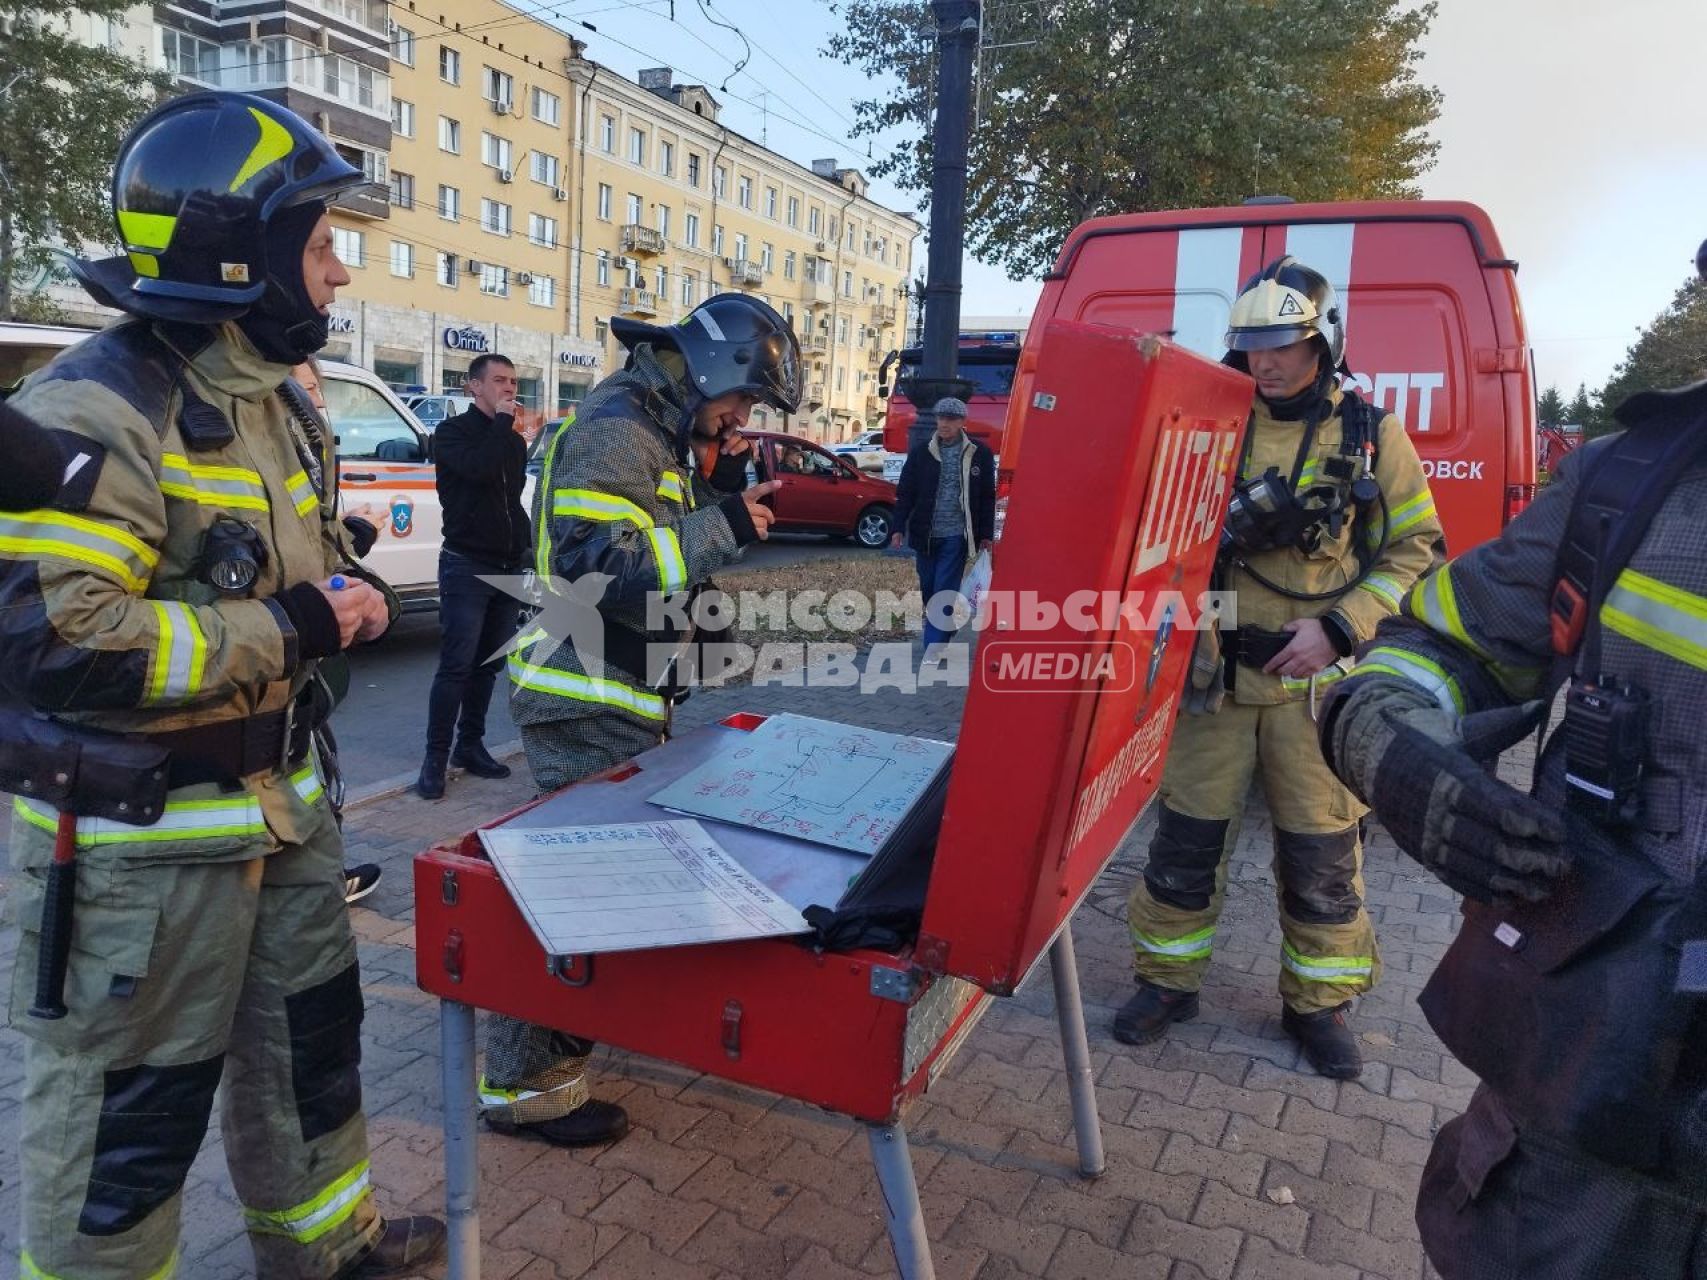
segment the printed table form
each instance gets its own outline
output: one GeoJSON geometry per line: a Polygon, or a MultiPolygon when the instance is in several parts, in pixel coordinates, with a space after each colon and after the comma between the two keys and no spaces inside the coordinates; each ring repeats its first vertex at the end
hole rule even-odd
{"type": "Polygon", "coordinates": [[[809,932],[802,914],[743,869],[695,820],[664,822],[557,828],[481,830],[480,837],[499,874],[545,951],[555,958],[809,932]]]}

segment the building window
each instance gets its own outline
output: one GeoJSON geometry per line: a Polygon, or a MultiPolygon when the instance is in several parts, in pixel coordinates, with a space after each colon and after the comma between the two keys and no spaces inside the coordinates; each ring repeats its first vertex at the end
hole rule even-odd
{"type": "Polygon", "coordinates": [[[559,96],[535,86],[531,91],[531,112],[534,119],[551,126],[558,126],[561,118],[561,100],[559,96]]]}
{"type": "Polygon", "coordinates": [[[815,237],[820,234],[822,211],[816,207],[809,209],[808,218],[808,228],[809,234],[815,237]]]}
{"type": "Polygon", "coordinates": [[[842,294],[843,298],[851,298],[853,295],[853,277],[851,271],[844,271],[843,275],[842,294]]]}
{"type": "Polygon", "coordinates": [[[659,172],[666,177],[673,176],[674,170],[674,152],[675,148],[672,142],[661,140],[659,144],[659,172]]]}
{"type": "Polygon", "coordinates": [[[777,189],[767,187],[765,201],[765,216],[773,220],[777,217],[779,195],[777,189]]]}
{"type": "Polygon", "coordinates": [[[460,154],[460,122],[440,115],[438,131],[439,135],[438,144],[440,149],[451,154],[460,154]]]}
{"type": "Polygon", "coordinates": [[[438,251],[436,255],[436,277],[440,285],[455,288],[458,283],[459,260],[453,252],[438,251]]]}
{"type": "Polygon", "coordinates": [[[783,272],[785,280],[793,280],[796,276],[796,266],[797,256],[794,250],[785,251],[783,272]]]}
{"type": "Polygon", "coordinates": [[[484,97],[489,101],[501,104],[507,109],[512,107],[514,99],[514,83],[511,75],[489,67],[484,67],[484,97]]]}
{"type": "Polygon", "coordinates": [[[392,104],[392,126],[395,133],[402,137],[413,138],[415,134],[415,108],[413,103],[403,100],[394,98],[392,104]]]}
{"type": "Polygon", "coordinates": [[[697,298],[697,276],[691,272],[684,272],[681,277],[680,306],[690,308],[695,305],[697,298]]]}
{"type": "Polygon", "coordinates": [[[198,80],[211,85],[219,85],[219,63],[220,49],[217,44],[201,40],[173,29],[162,27],[160,31],[162,43],[162,53],[165,69],[180,78],[198,80]]]}
{"type": "Polygon", "coordinates": [[[837,341],[839,345],[846,345],[849,340],[850,326],[848,317],[843,316],[838,319],[837,328],[837,341]]]}
{"type": "Polygon", "coordinates": [[[335,256],[347,267],[357,268],[365,266],[364,233],[347,228],[333,227],[333,245],[335,256]]]}
{"type": "Polygon", "coordinates": [[[410,209],[414,208],[415,192],[414,175],[393,171],[390,184],[391,190],[391,202],[399,208],[410,209]]]}
{"type": "Polygon", "coordinates": [[[348,149],[355,152],[355,156],[345,156],[358,162],[364,177],[368,182],[378,185],[389,185],[389,158],[386,153],[353,148],[348,149]]]}
{"type": "Polygon", "coordinates": [[[786,223],[790,228],[799,228],[800,201],[798,197],[790,196],[787,202],[787,212],[786,223]]]}
{"type": "Polygon", "coordinates": [[[690,186],[697,189],[700,185],[701,169],[701,156],[690,152],[687,158],[687,181],[690,186]]]}
{"type": "Polygon", "coordinates": [[[642,197],[634,193],[629,193],[627,197],[626,214],[626,223],[636,225],[642,223],[644,207],[642,197]]]}
{"type": "Polygon", "coordinates": [[[594,326],[594,340],[602,346],[608,342],[609,332],[609,326],[607,321],[600,319],[595,319],[594,326]]]}
{"type": "Polygon", "coordinates": [[[410,242],[392,240],[390,247],[390,271],[393,276],[408,278],[413,277],[413,246],[410,242]]]}
{"type": "Polygon", "coordinates": [[[645,164],[646,135],[643,130],[635,128],[630,130],[628,153],[628,159],[634,164],[645,164]]]}
{"type": "Polygon", "coordinates": [[[836,374],[835,391],[840,392],[845,389],[846,366],[837,368],[836,374]]]}
{"type": "Polygon", "coordinates": [[[600,129],[601,149],[608,154],[614,154],[616,124],[614,116],[604,115],[600,119],[600,129]]]}
{"type": "Polygon", "coordinates": [[[596,281],[599,286],[608,288],[611,283],[611,262],[608,250],[599,249],[596,256],[596,281]]]}
{"type": "Polygon", "coordinates": [[[481,199],[481,225],[484,230],[496,234],[507,236],[511,233],[511,205],[486,198],[481,199]]]}
{"type": "Polygon", "coordinates": [[[510,140],[482,131],[482,163],[500,170],[512,170],[512,149],[510,140]]]}
{"type": "Polygon", "coordinates": [[[746,260],[748,256],[748,237],[746,233],[737,233],[734,242],[734,258],[738,261],[746,260]]]}
{"type": "Polygon", "coordinates": [[[598,185],[597,202],[597,215],[600,219],[610,221],[612,214],[613,190],[610,185],[602,183],[598,185]]]}
{"type": "Polygon", "coordinates": [[[846,223],[845,242],[845,248],[850,252],[854,250],[856,246],[856,226],[851,219],[846,223]]]}
{"type": "Polygon", "coordinates": [[[410,67],[415,66],[415,33],[394,23],[389,23],[390,45],[390,56],[393,61],[410,67]]]}
{"type": "Polygon", "coordinates": [[[441,218],[448,221],[455,222],[460,219],[460,196],[459,189],[451,186],[441,184],[438,189],[438,211],[441,218]]]}
{"type": "Polygon", "coordinates": [[[684,235],[686,246],[693,248],[697,248],[699,244],[700,226],[700,216],[696,213],[690,212],[685,215],[684,235]]]}
{"type": "Polygon", "coordinates": [[[655,269],[655,296],[661,301],[667,298],[667,269],[661,265],[655,269]]]}
{"type": "Polygon", "coordinates": [[[774,247],[767,242],[762,244],[760,256],[760,262],[764,270],[768,274],[774,271],[774,247]]]}
{"type": "Polygon", "coordinates": [[[439,60],[439,71],[441,80],[447,83],[455,85],[460,83],[460,52],[447,46],[441,44],[439,60]]]}
{"type": "Polygon", "coordinates": [[[529,238],[532,243],[541,247],[552,248],[557,247],[557,219],[535,214],[529,216],[529,238]]]}
{"type": "Polygon", "coordinates": [[[714,167],[713,176],[713,192],[719,198],[725,198],[727,193],[727,167],[719,165],[714,167]]]}
{"type": "Polygon", "coordinates": [[[738,180],[737,188],[739,206],[745,209],[751,209],[753,205],[753,179],[749,176],[740,176],[738,180]]]}
{"type": "Polygon", "coordinates": [[[669,207],[664,205],[659,205],[657,211],[657,228],[660,234],[668,240],[670,233],[671,211],[669,207]]]}
{"type": "Polygon", "coordinates": [[[785,300],[782,304],[781,312],[784,318],[792,331],[794,326],[794,310],[793,303],[785,300]]]}
{"type": "Polygon", "coordinates": [[[533,305],[545,307],[553,306],[555,298],[555,283],[553,277],[535,274],[531,279],[529,286],[529,302],[533,305]]]}
{"type": "Polygon", "coordinates": [[[641,268],[638,259],[624,257],[619,260],[618,266],[624,271],[627,286],[631,288],[642,288],[641,268]]]}
{"type": "Polygon", "coordinates": [[[532,177],[534,181],[555,188],[558,184],[560,170],[558,156],[536,150],[531,153],[532,177]]]}
{"type": "Polygon", "coordinates": [[[482,264],[480,276],[480,293],[503,297],[507,297],[509,291],[508,268],[491,264],[482,264]]]}
{"type": "Polygon", "coordinates": [[[722,256],[724,249],[724,227],[720,224],[714,224],[712,236],[712,253],[717,256],[722,256]]]}

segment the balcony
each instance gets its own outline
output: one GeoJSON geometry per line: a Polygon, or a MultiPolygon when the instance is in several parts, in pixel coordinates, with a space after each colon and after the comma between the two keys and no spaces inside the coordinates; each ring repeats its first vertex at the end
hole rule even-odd
{"type": "Polygon", "coordinates": [[[885,401],[876,395],[868,395],[865,399],[865,415],[869,420],[882,417],[885,411],[885,401]]]}
{"type": "Polygon", "coordinates": [[[824,334],[815,332],[801,337],[800,344],[804,352],[822,355],[827,354],[829,347],[828,337],[824,334]]]}
{"type": "Polygon", "coordinates": [[[896,317],[896,307],[891,304],[876,304],[872,310],[872,325],[881,328],[894,324],[896,317]]]}
{"type": "Polygon", "coordinates": [[[825,384],[821,382],[810,382],[806,388],[806,401],[808,405],[815,408],[820,406],[824,403],[825,395],[825,384]]]}
{"type": "Polygon", "coordinates": [[[663,234],[655,229],[641,224],[630,223],[621,227],[621,240],[623,252],[653,255],[664,253],[668,249],[668,244],[663,234]]]}
{"type": "Polygon", "coordinates": [[[882,346],[874,342],[866,346],[866,360],[868,364],[875,365],[879,364],[882,358],[883,352],[882,346]]]}
{"type": "Polygon", "coordinates": [[[761,262],[747,259],[736,259],[730,264],[731,282],[738,287],[758,287],[764,283],[764,271],[761,262]]]}
{"type": "Polygon", "coordinates": [[[834,301],[834,285],[827,280],[808,279],[803,286],[803,300],[808,307],[831,306],[834,301]]]}
{"type": "Polygon", "coordinates": [[[389,187],[378,183],[371,183],[344,191],[329,202],[334,207],[357,216],[374,219],[386,219],[390,217],[391,195],[389,187]]]}
{"type": "Polygon", "coordinates": [[[657,316],[659,309],[659,298],[655,292],[639,288],[623,287],[620,292],[620,301],[619,310],[625,313],[647,316],[657,316]]]}

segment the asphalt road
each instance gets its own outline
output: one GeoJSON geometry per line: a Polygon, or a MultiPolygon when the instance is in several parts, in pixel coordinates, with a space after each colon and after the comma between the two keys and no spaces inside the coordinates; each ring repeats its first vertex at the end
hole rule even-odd
{"type": "MultiPolygon", "coordinates": [[[[351,691],[333,720],[347,785],[351,790],[419,769],[424,743],[427,695],[437,664],[439,637],[437,612],[405,615],[380,642],[357,649],[353,654],[351,691]]],[[[782,535],[750,549],[742,561],[743,568],[779,566],[822,558],[837,559],[878,554],[838,541],[810,535],[782,535]]],[[[509,715],[506,688],[501,678],[490,708],[486,741],[494,747],[518,737],[509,715]]]]}

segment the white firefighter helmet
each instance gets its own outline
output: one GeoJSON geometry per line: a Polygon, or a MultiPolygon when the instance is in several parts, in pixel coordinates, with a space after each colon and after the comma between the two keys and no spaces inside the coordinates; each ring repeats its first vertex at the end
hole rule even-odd
{"type": "Polygon", "coordinates": [[[1345,340],[1343,321],[1335,289],[1323,275],[1288,255],[1275,260],[1247,282],[1233,305],[1225,340],[1229,352],[1228,363],[1243,369],[1248,365],[1243,352],[1276,349],[1306,339],[1319,338],[1331,368],[1337,370],[1343,362],[1345,340]]]}

